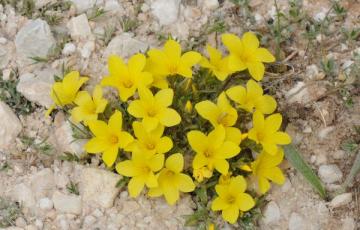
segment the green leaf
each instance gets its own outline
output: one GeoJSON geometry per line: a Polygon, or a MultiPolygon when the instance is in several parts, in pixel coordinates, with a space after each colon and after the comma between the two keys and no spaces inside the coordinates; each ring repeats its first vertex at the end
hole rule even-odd
{"type": "Polygon", "coordinates": [[[299,153],[292,144],[291,144],[284,146],[284,151],[286,159],[290,162],[295,169],[300,172],[313,187],[320,195],[324,200],[327,196],[326,192],[320,180],[307,163],[304,161],[299,153]]]}

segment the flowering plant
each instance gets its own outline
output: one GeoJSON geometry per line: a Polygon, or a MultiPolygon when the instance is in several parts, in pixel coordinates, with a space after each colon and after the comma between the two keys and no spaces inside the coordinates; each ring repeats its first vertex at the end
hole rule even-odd
{"type": "Polygon", "coordinates": [[[279,130],[282,122],[282,115],[275,113],[277,104],[274,98],[264,93],[260,81],[264,77],[265,67],[263,63],[274,62],[275,58],[267,49],[259,47],[259,41],[253,33],[247,32],[240,38],[233,34],[222,34],[222,42],[228,51],[225,55],[219,50],[207,44],[208,58],[195,51],[182,52],[180,44],[173,39],[169,39],[162,49],[151,49],[145,54],[135,54],[126,62],[120,57],[114,55],[109,57],[108,62],[109,75],[104,77],[99,85],[95,86],[92,92],[79,91],[88,78],[79,76],[79,72],[73,71],[66,75],[61,82],[57,82],[53,85],[51,93],[54,103],[48,114],[55,108],[68,110],[74,124],[81,124],[92,136],[83,148],[87,153],[100,154],[105,165],[129,179],[127,186],[131,197],[136,197],[143,192],[152,197],[163,196],[171,206],[180,199],[180,193],[185,193],[205,191],[205,207],[210,199],[209,207],[214,211],[221,211],[223,219],[230,223],[235,223],[239,217],[256,206],[259,197],[270,189],[270,181],[279,184],[284,183],[284,175],[278,166],[283,160],[284,154],[281,146],[291,143],[289,135],[279,130]],[[119,99],[111,100],[103,95],[103,86],[117,89],[119,99]]]}

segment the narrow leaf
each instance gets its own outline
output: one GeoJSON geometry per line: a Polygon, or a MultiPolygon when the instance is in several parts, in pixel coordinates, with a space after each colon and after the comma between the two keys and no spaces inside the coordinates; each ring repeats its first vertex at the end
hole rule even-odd
{"type": "Polygon", "coordinates": [[[299,153],[292,144],[291,144],[284,146],[284,150],[286,159],[287,159],[296,170],[300,172],[313,187],[320,195],[324,200],[327,197],[326,192],[320,180],[310,167],[303,159],[299,153]]]}

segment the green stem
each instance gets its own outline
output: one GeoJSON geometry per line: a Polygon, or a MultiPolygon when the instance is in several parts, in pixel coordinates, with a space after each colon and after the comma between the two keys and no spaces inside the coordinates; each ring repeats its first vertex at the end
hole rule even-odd
{"type": "Polygon", "coordinates": [[[277,16],[275,36],[276,48],[275,52],[276,60],[279,61],[280,59],[280,51],[281,51],[280,47],[281,37],[280,14],[280,10],[277,3],[277,0],[274,0],[274,2],[276,10],[276,18],[277,16]]]}

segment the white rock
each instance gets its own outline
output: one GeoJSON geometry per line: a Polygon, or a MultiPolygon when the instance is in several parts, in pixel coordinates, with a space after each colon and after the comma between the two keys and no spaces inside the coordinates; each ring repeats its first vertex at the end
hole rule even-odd
{"type": "Polygon", "coordinates": [[[86,42],[81,50],[81,56],[84,58],[89,58],[91,54],[95,49],[95,41],[89,41],[87,42],[86,42]]]}
{"type": "Polygon", "coordinates": [[[324,19],[326,16],[326,12],[324,11],[320,11],[322,12],[318,12],[318,13],[314,15],[314,19],[319,22],[323,20],[324,20],[324,19]]]}
{"type": "Polygon", "coordinates": [[[52,34],[49,26],[45,20],[39,19],[35,19],[37,20],[32,20],[23,26],[16,35],[15,40],[15,44],[17,53],[26,58],[33,57],[47,57],[56,44],[55,40],[52,34]]]}
{"type": "Polygon", "coordinates": [[[178,18],[179,14],[179,11],[181,0],[155,0],[151,5],[151,10],[152,12],[159,21],[160,25],[169,25],[176,22],[178,18]]]}
{"type": "Polygon", "coordinates": [[[68,56],[66,55],[70,55],[72,54],[76,51],[76,47],[74,43],[66,43],[64,46],[63,51],[62,49],[62,54],[68,56]]]}
{"type": "Polygon", "coordinates": [[[52,198],[54,205],[55,209],[60,212],[73,214],[77,215],[81,214],[82,208],[82,202],[80,197],[79,196],[71,195],[66,195],[57,191],[55,192],[54,193],[52,198]]]}
{"type": "Polygon", "coordinates": [[[96,222],[96,218],[94,216],[90,215],[86,216],[85,217],[83,223],[83,227],[90,227],[96,222]]]}
{"type": "Polygon", "coordinates": [[[69,152],[74,153],[79,156],[84,152],[83,146],[88,141],[84,140],[75,140],[73,137],[73,133],[71,125],[68,121],[65,120],[65,117],[63,113],[57,113],[54,122],[55,128],[54,135],[55,133],[56,147],[57,151],[61,153],[65,152],[69,152]]]}
{"type": "Polygon", "coordinates": [[[34,193],[35,199],[39,199],[43,197],[51,196],[55,186],[54,175],[51,169],[47,168],[44,169],[31,176],[30,180],[31,188],[34,193]]]}
{"type": "Polygon", "coordinates": [[[115,12],[121,9],[120,5],[117,0],[107,0],[105,3],[104,11],[105,10],[107,12],[115,12]]]}
{"type": "Polygon", "coordinates": [[[77,13],[83,13],[88,10],[94,7],[95,6],[100,6],[102,5],[104,1],[102,0],[71,0],[71,2],[73,2],[76,8],[77,13]]]}
{"type": "Polygon", "coordinates": [[[27,225],[26,220],[22,217],[18,217],[15,221],[15,225],[18,227],[25,227],[27,225]]]}
{"type": "Polygon", "coordinates": [[[35,229],[43,229],[44,224],[43,223],[40,219],[36,219],[35,221],[35,225],[37,228],[35,229]]]}
{"type": "Polygon", "coordinates": [[[289,103],[296,103],[294,102],[301,103],[306,103],[309,99],[310,96],[307,88],[304,82],[298,82],[294,87],[285,93],[285,97],[286,97],[289,103]]]}
{"type": "Polygon", "coordinates": [[[298,213],[293,212],[290,217],[288,225],[288,229],[291,230],[303,230],[305,229],[305,225],[304,220],[298,213]]]}
{"type": "Polygon", "coordinates": [[[198,1],[198,6],[202,6],[202,7],[210,10],[214,10],[218,8],[219,7],[219,3],[218,0],[201,0],[203,1],[198,1]]]}
{"type": "Polygon", "coordinates": [[[318,137],[322,140],[326,139],[331,132],[335,130],[335,127],[333,126],[327,126],[329,127],[325,127],[321,129],[318,133],[318,137]]]}
{"type": "Polygon", "coordinates": [[[26,230],[37,230],[39,229],[35,226],[33,225],[29,225],[24,228],[26,230]]]}
{"type": "Polygon", "coordinates": [[[11,51],[10,47],[8,47],[5,45],[0,45],[0,68],[5,68],[8,64],[11,58],[11,51]]]}
{"type": "Polygon", "coordinates": [[[14,143],[15,139],[22,129],[22,125],[17,117],[10,108],[9,106],[4,103],[0,101],[0,151],[4,151],[6,150],[14,143]]]}
{"type": "Polygon", "coordinates": [[[6,81],[10,80],[11,73],[11,69],[4,69],[2,73],[2,79],[6,81]]]}
{"type": "Polygon", "coordinates": [[[67,24],[67,28],[69,29],[71,37],[74,39],[81,38],[87,38],[90,34],[91,36],[91,30],[86,14],[81,14],[81,15],[71,18],[67,24]]]}
{"type": "Polygon", "coordinates": [[[337,160],[342,159],[344,158],[346,154],[344,150],[339,150],[335,151],[332,155],[332,157],[335,159],[339,159],[337,160]]]}
{"type": "Polygon", "coordinates": [[[341,230],[353,230],[357,229],[356,227],[356,223],[354,219],[355,218],[350,217],[346,217],[344,220],[343,218],[341,230]]]}
{"type": "Polygon", "coordinates": [[[345,193],[338,195],[331,200],[330,205],[332,208],[336,208],[347,205],[348,204],[352,201],[352,193],[345,193]]]}
{"type": "Polygon", "coordinates": [[[130,33],[122,33],[122,34],[113,38],[108,45],[106,49],[104,55],[106,59],[109,55],[113,54],[126,58],[138,52],[144,52],[148,49],[148,44],[133,38],[130,33]]]}
{"type": "Polygon", "coordinates": [[[49,108],[53,103],[53,102],[50,96],[51,89],[54,82],[54,77],[57,73],[57,71],[50,68],[48,68],[43,70],[35,72],[34,74],[30,73],[21,74],[19,82],[16,88],[18,92],[20,92],[23,96],[29,100],[47,108],[49,108]]]}
{"type": "Polygon", "coordinates": [[[270,224],[277,223],[280,219],[280,215],[281,217],[279,206],[275,203],[277,202],[271,201],[266,206],[263,212],[263,217],[262,219],[265,225],[270,224]]]}
{"type": "Polygon", "coordinates": [[[3,37],[0,37],[0,44],[4,45],[5,44],[7,43],[7,39],[3,37]]]}
{"type": "Polygon", "coordinates": [[[50,199],[46,197],[45,198],[41,198],[39,201],[39,205],[40,209],[45,210],[47,211],[52,209],[53,207],[53,201],[50,199]]]}
{"type": "Polygon", "coordinates": [[[319,70],[317,66],[314,64],[307,66],[306,69],[306,76],[310,79],[315,79],[315,77],[319,74],[319,70]]]}
{"type": "Polygon", "coordinates": [[[121,177],[121,176],[111,172],[99,169],[93,168],[84,168],[81,173],[80,188],[80,192],[83,198],[83,201],[87,203],[95,203],[105,208],[109,208],[113,206],[113,203],[115,198],[119,192],[119,188],[115,188],[117,183],[121,177]]]}
{"type": "Polygon", "coordinates": [[[320,179],[325,183],[329,184],[341,181],[343,175],[341,171],[337,165],[333,164],[328,164],[330,165],[322,165],[319,167],[319,171],[318,171],[320,179]]]}
{"type": "Polygon", "coordinates": [[[33,192],[32,191],[29,186],[25,185],[24,183],[20,183],[20,184],[15,185],[12,191],[11,195],[15,200],[19,202],[25,207],[29,208],[33,208],[35,205],[36,204],[33,192]]]}

